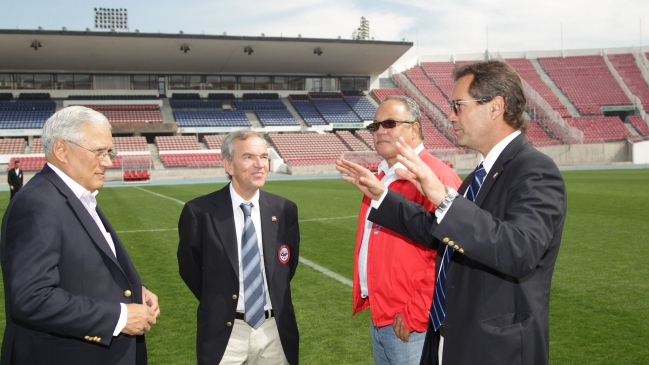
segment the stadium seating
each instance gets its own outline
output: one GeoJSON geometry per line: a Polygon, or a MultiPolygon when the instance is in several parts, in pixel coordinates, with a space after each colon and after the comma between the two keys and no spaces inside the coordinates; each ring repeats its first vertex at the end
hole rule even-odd
{"type": "Polygon", "coordinates": [[[376,112],[376,107],[364,96],[344,96],[345,101],[360,118],[362,120],[373,120],[376,112]]]}
{"type": "Polygon", "coordinates": [[[450,116],[451,110],[449,100],[446,95],[444,95],[440,89],[432,83],[430,79],[424,73],[420,66],[414,66],[414,67],[404,72],[404,73],[408,78],[426,98],[440,109],[446,116],[450,116]]]}
{"type": "Polygon", "coordinates": [[[371,150],[375,151],[375,148],[372,135],[368,130],[355,130],[355,135],[359,137],[371,150]]]}
{"type": "Polygon", "coordinates": [[[281,109],[279,110],[256,110],[255,113],[263,126],[299,126],[299,122],[298,122],[290,111],[286,109],[281,109]]]}
{"type": "Polygon", "coordinates": [[[312,99],[312,103],[327,123],[358,123],[362,122],[360,118],[354,112],[347,103],[344,102],[342,98],[336,99],[328,99],[320,98],[316,99],[312,99]]]}
{"type": "Polygon", "coordinates": [[[155,95],[70,95],[67,99],[76,100],[154,100],[159,99],[159,96],[155,95]]]}
{"type": "Polygon", "coordinates": [[[244,111],[240,110],[174,110],[173,113],[179,127],[250,127],[251,125],[244,111]]]}
{"type": "Polygon", "coordinates": [[[0,101],[10,100],[13,99],[13,94],[11,93],[0,93],[0,101]]]}
{"type": "Polygon", "coordinates": [[[635,57],[631,54],[618,54],[616,55],[609,55],[608,57],[616,70],[633,95],[637,96],[641,100],[643,108],[646,112],[649,111],[649,85],[648,85],[636,63],[635,57]]]}
{"type": "Polygon", "coordinates": [[[172,96],[173,99],[182,100],[198,100],[200,99],[200,95],[197,93],[173,93],[172,96]]]}
{"type": "Polygon", "coordinates": [[[42,128],[44,124],[54,112],[55,108],[55,103],[50,101],[42,102],[8,102],[0,103],[0,128],[5,129],[38,129],[42,128]]]}
{"type": "Polygon", "coordinates": [[[208,95],[208,99],[213,100],[233,100],[237,98],[231,93],[209,93],[208,95]]]}
{"type": "Polygon", "coordinates": [[[351,151],[334,133],[326,133],[324,134],[268,134],[269,138],[282,158],[288,163],[295,166],[316,165],[326,165],[331,164],[340,159],[341,153],[351,151]]]}
{"type": "Polygon", "coordinates": [[[201,150],[201,146],[195,136],[156,136],[155,139],[155,143],[159,151],[176,151],[197,150],[201,150]]]}
{"type": "Polygon", "coordinates": [[[533,145],[539,147],[546,146],[559,145],[563,143],[558,140],[553,138],[541,127],[537,121],[530,121],[530,127],[525,135],[528,141],[533,145]]]}
{"type": "Polygon", "coordinates": [[[199,168],[222,167],[221,153],[206,153],[184,154],[164,153],[166,154],[160,154],[160,158],[166,167],[178,167],[199,168]]]}
{"type": "Polygon", "coordinates": [[[370,92],[370,96],[374,97],[374,98],[378,103],[382,102],[384,98],[395,95],[396,96],[405,96],[405,93],[400,89],[375,89],[370,92]]]}
{"type": "Polygon", "coordinates": [[[36,100],[50,100],[50,94],[48,93],[23,93],[25,92],[21,93],[20,94],[18,99],[22,101],[23,100],[29,101],[36,100]]]}
{"type": "Polygon", "coordinates": [[[186,108],[196,109],[211,108],[221,108],[221,101],[217,100],[212,101],[204,100],[171,100],[170,103],[171,107],[175,109],[186,108]]]}
{"type": "Polygon", "coordinates": [[[307,96],[303,95],[289,95],[289,99],[296,110],[304,120],[306,124],[310,127],[316,125],[326,125],[327,123],[322,116],[316,109],[307,96]]]}
{"type": "Polygon", "coordinates": [[[563,117],[571,117],[571,116],[567,109],[548,85],[544,82],[531,62],[527,59],[520,58],[518,59],[507,59],[506,62],[512,66],[520,76],[524,80],[549,104],[552,109],[559,113],[563,117]]]}
{"type": "Polygon", "coordinates": [[[279,99],[279,94],[277,93],[245,93],[242,95],[242,99],[247,100],[275,100],[279,99]]]}
{"type": "Polygon", "coordinates": [[[21,138],[4,138],[0,140],[0,154],[4,155],[9,154],[23,154],[25,145],[25,140],[21,138]]]}
{"type": "Polygon", "coordinates": [[[224,135],[205,135],[203,139],[208,149],[212,149],[217,150],[221,149],[221,145],[223,140],[225,137],[224,135]]]}
{"type": "Polygon", "coordinates": [[[582,115],[603,115],[602,106],[628,106],[632,104],[610,72],[601,56],[577,56],[564,58],[558,57],[538,59],[543,68],[578,109],[582,115]]]}
{"type": "Polygon", "coordinates": [[[452,92],[455,82],[453,78],[453,73],[456,66],[451,62],[422,62],[421,66],[424,71],[433,81],[445,95],[447,99],[451,99],[452,92]]]}
{"type": "Polygon", "coordinates": [[[147,152],[149,151],[147,142],[145,137],[112,137],[113,149],[118,152],[147,152]]]}
{"type": "Polygon", "coordinates": [[[340,130],[335,132],[335,133],[351,151],[368,151],[368,146],[366,145],[353,134],[350,131],[340,130]]]}
{"type": "Polygon", "coordinates": [[[111,124],[128,124],[151,123],[163,123],[163,119],[158,105],[126,105],[115,104],[111,105],[84,105],[84,106],[100,112],[108,119],[111,124]]]}
{"type": "Polygon", "coordinates": [[[32,145],[30,153],[33,154],[43,154],[43,148],[41,138],[34,138],[32,144],[32,145]]]}
{"type": "Polygon", "coordinates": [[[132,182],[137,181],[146,181],[150,180],[149,171],[147,170],[125,170],[124,173],[124,181],[132,182]]]}
{"type": "Polygon", "coordinates": [[[242,100],[237,101],[232,102],[236,109],[243,110],[279,110],[286,109],[286,105],[282,101],[278,100],[272,101],[262,101],[242,100]]]}
{"type": "Polygon", "coordinates": [[[634,137],[627,129],[623,122],[617,117],[587,117],[585,118],[565,118],[565,121],[571,126],[581,130],[584,134],[583,143],[601,143],[621,141],[627,138],[634,139],[634,137]]]}
{"type": "Polygon", "coordinates": [[[25,171],[39,171],[42,169],[46,162],[45,156],[24,157],[12,157],[8,164],[8,168],[13,167],[15,160],[19,160],[21,165],[20,168],[25,171]]]}
{"type": "Polygon", "coordinates": [[[646,121],[643,120],[642,117],[638,116],[629,116],[628,119],[629,121],[635,128],[643,137],[649,137],[649,128],[646,121]]]}

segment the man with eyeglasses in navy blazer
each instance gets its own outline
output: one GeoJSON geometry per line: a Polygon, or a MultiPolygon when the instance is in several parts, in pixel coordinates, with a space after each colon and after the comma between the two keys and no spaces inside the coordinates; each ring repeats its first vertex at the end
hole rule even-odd
{"type": "Polygon", "coordinates": [[[114,156],[109,122],[103,115],[91,109],[78,106],[63,109],[53,115],[44,125],[42,138],[47,164],[25,186],[9,205],[2,220],[1,259],[5,293],[6,326],[2,346],[1,365],[59,365],[82,364],[105,365],[143,365],[148,363],[143,333],[150,331],[160,313],[157,296],[144,287],[138,274],[117,234],[96,204],[95,196],[103,185],[106,171],[114,156]]]}

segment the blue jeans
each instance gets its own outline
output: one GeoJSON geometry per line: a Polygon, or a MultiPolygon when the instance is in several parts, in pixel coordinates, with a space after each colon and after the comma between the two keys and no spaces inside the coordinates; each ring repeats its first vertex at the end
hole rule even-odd
{"type": "Polygon", "coordinates": [[[380,327],[375,327],[370,318],[370,330],[372,342],[374,362],[375,365],[417,365],[420,363],[426,332],[414,332],[410,333],[408,342],[404,342],[396,336],[392,325],[380,327]]]}

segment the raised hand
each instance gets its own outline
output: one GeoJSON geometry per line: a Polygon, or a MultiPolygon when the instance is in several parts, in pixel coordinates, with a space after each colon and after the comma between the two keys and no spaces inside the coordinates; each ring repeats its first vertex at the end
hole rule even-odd
{"type": "Polygon", "coordinates": [[[378,200],[383,194],[386,188],[374,175],[371,171],[353,162],[345,160],[336,161],[336,169],[343,174],[342,179],[357,186],[361,192],[371,199],[378,200]]]}

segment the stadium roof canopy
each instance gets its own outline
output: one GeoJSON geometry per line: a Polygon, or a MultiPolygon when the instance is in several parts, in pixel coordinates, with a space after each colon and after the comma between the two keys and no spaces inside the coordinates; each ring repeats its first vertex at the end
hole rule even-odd
{"type": "Polygon", "coordinates": [[[0,72],[106,73],[203,74],[272,75],[330,75],[334,76],[357,75],[379,75],[400,58],[413,44],[408,42],[364,41],[333,39],[228,36],[224,35],[206,35],[69,31],[19,30],[0,30],[0,44],[2,55],[0,59],[0,72]],[[246,47],[250,47],[253,53],[245,52],[246,47]],[[182,51],[183,46],[190,48],[187,52],[182,51]],[[317,55],[318,48],[322,55],[317,55]]]}

